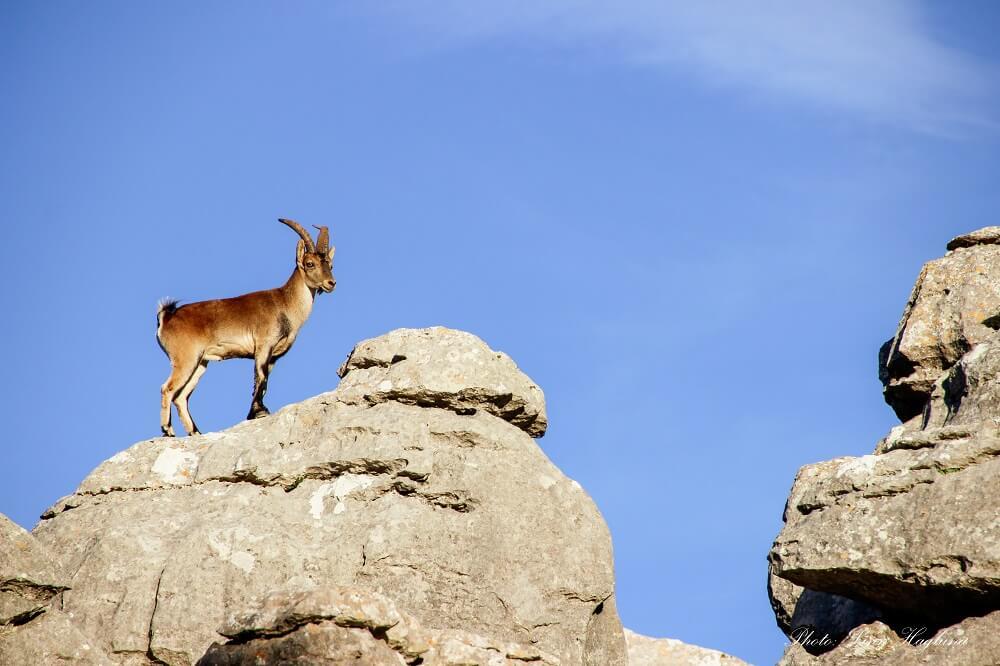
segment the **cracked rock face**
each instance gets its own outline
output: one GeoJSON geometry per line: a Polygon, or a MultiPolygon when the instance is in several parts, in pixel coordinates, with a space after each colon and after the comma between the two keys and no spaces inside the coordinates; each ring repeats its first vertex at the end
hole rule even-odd
{"type": "MultiPolygon", "coordinates": [[[[511,362],[468,334],[432,329],[414,332],[398,331],[362,344],[346,364],[341,388],[222,432],[179,439],[154,439],[141,442],[105,461],[70,495],[49,509],[33,533],[71,575],[71,589],[63,593],[63,606],[118,664],[193,664],[213,645],[227,642],[227,618],[257,608],[262,598],[341,586],[383,594],[423,627],[488,637],[495,644],[528,645],[566,664],[625,664],[624,643],[614,606],[611,543],[604,521],[585,492],[553,466],[531,437],[545,420],[540,391],[511,362]],[[462,368],[460,375],[432,369],[453,363],[462,368]],[[417,382],[447,376],[425,392],[417,382]],[[518,410],[504,410],[512,401],[520,401],[518,410]],[[378,388],[388,381],[402,390],[378,388]]],[[[333,617],[297,628],[289,646],[311,632],[324,633],[325,640],[400,652],[376,635],[345,628],[333,617]]]]}
{"type": "Polygon", "coordinates": [[[344,664],[378,666],[416,664],[423,666],[458,666],[469,664],[496,666],[531,663],[540,666],[559,664],[558,660],[532,646],[497,642],[466,632],[451,630],[428,630],[412,616],[398,609],[392,601],[380,594],[354,587],[330,587],[319,590],[273,594],[257,602],[250,611],[230,616],[221,632],[231,639],[226,643],[213,645],[197,666],[225,666],[252,663],[262,666],[289,664],[344,664]]]}
{"type": "Polygon", "coordinates": [[[915,664],[919,663],[992,664],[1000,652],[989,634],[1000,635],[1000,448],[1000,332],[958,326],[932,331],[941,321],[972,322],[993,307],[984,295],[993,288],[989,275],[1000,230],[995,228],[953,240],[954,252],[924,269],[898,336],[918,318],[916,304],[949,316],[921,324],[941,355],[924,369],[934,367],[937,374],[927,387],[920,414],[892,431],[876,444],[875,454],[805,465],[797,475],[785,508],[785,524],[770,550],[770,593],[778,624],[794,641],[782,664],[872,663],[915,664]],[[924,640],[965,635],[967,646],[916,647],[908,637],[916,630],[924,640]],[[943,284],[956,285],[962,299],[950,302],[943,284]],[[946,265],[949,272],[947,283],[935,282],[932,273],[946,265]],[[961,343],[950,348],[944,337],[962,329],[961,343]],[[984,298],[973,309],[973,292],[984,298]],[[933,308],[927,294],[938,294],[933,308]]]}
{"type": "Polygon", "coordinates": [[[1000,227],[989,227],[951,240],[947,256],[929,262],[923,267],[906,305],[895,336],[884,345],[879,356],[879,375],[884,387],[885,399],[903,422],[921,413],[933,387],[938,378],[975,345],[991,337],[996,324],[990,319],[1000,313],[1000,244],[1000,227]]]}
{"type": "Polygon", "coordinates": [[[74,624],[69,615],[61,610],[61,595],[68,587],[69,579],[42,545],[27,532],[0,513],[0,665],[68,663],[94,665],[110,663],[93,641],[87,638],[74,624]]]}
{"type": "Polygon", "coordinates": [[[772,548],[770,557],[775,574],[803,587],[847,596],[935,623],[947,622],[975,610],[1000,609],[1000,516],[995,499],[1000,491],[1000,439],[982,436],[965,440],[944,440],[933,448],[895,451],[858,458],[845,458],[807,466],[800,471],[788,501],[785,526],[772,548]]]}
{"type": "Polygon", "coordinates": [[[43,547],[25,530],[0,513],[0,627],[21,625],[45,611],[56,596],[68,587],[68,579],[43,547]]]}

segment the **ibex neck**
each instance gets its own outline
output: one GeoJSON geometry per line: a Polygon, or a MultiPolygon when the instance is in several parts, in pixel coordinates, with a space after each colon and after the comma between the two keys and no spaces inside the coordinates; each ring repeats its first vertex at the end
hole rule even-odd
{"type": "Polygon", "coordinates": [[[297,266],[281,290],[285,295],[288,304],[298,312],[303,322],[309,316],[315,296],[316,290],[309,287],[300,271],[297,266]]]}

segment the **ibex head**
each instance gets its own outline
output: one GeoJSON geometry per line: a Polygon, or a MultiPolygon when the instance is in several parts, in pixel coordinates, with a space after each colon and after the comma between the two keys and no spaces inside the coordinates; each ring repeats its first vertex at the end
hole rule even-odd
{"type": "Polygon", "coordinates": [[[312,289],[316,289],[328,293],[332,292],[337,284],[332,273],[332,264],[335,248],[329,245],[329,232],[327,226],[318,226],[319,233],[315,244],[307,231],[299,224],[292,220],[279,218],[279,221],[294,230],[300,237],[297,246],[296,262],[298,268],[302,273],[308,286],[312,289]]]}

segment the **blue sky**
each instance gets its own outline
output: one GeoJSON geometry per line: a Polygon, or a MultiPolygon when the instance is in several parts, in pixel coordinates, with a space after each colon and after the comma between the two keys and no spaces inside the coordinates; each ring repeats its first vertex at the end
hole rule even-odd
{"type": "MultiPolygon", "coordinates": [[[[0,254],[6,380],[0,388],[4,433],[0,511],[26,526],[109,455],[158,432],[158,392],[169,367],[154,338],[155,302],[165,295],[192,301],[277,286],[291,273],[295,238],[276,217],[329,225],[336,245],[337,292],[320,298],[294,349],[275,369],[267,401],[273,409],[335,387],[335,372],[354,342],[398,327],[444,325],[471,331],[512,356],[546,391],[551,428],[539,445],[595,498],[614,536],[620,615],[636,631],[718,648],[759,664],[775,662],[784,645],[767,602],[765,559],[796,469],[808,462],[867,453],[894,421],[876,382],[876,350],[894,329],[921,262],[941,255],[950,236],[998,222],[1000,8],[995,3],[835,2],[454,2],[371,3],[4,3],[0,9],[0,202],[6,231],[0,254]]],[[[251,364],[235,361],[212,365],[192,399],[192,411],[204,431],[238,423],[249,407],[251,364]]]]}

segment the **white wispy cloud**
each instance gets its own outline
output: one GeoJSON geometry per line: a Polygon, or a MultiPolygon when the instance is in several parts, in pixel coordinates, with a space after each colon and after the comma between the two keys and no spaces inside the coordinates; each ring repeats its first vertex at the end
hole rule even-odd
{"type": "Polygon", "coordinates": [[[850,112],[919,131],[965,136],[1000,127],[997,116],[998,68],[936,40],[921,5],[903,0],[620,0],[404,0],[381,6],[392,15],[406,20],[414,29],[452,40],[475,40],[521,35],[559,45],[593,47],[621,62],[642,66],[669,68],[694,75],[711,84],[752,93],[765,93],[806,102],[820,108],[850,112]]]}

